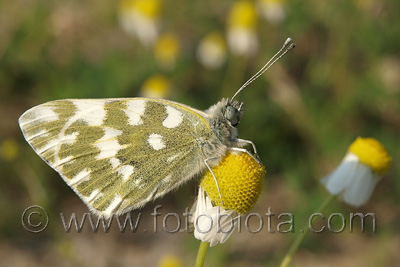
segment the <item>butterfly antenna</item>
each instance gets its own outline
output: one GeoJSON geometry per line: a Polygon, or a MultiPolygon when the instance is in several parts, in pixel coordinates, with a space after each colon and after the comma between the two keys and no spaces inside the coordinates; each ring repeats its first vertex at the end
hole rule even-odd
{"type": "Polygon", "coordinates": [[[290,51],[295,48],[296,44],[294,42],[293,43],[291,38],[287,38],[282,47],[262,68],[254,75],[240,87],[230,100],[231,103],[238,93],[239,93],[246,87],[255,80],[259,77],[267,70],[277,61],[290,51]]]}

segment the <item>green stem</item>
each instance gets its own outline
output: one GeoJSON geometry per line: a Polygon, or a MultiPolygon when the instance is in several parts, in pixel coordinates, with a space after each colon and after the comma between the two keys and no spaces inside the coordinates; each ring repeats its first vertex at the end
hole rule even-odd
{"type": "Polygon", "coordinates": [[[195,265],[195,267],[202,267],[204,263],[205,258],[207,250],[209,246],[209,243],[207,242],[201,242],[199,248],[195,265]]]}
{"type": "MultiPolygon", "coordinates": [[[[296,238],[290,247],[283,260],[280,266],[281,267],[288,267],[292,260],[300,245],[303,241],[310,230],[309,222],[308,221],[304,227],[303,226],[304,231],[300,231],[297,236],[296,238]]],[[[321,205],[317,210],[315,213],[321,213],[332,201],[335,197],[334,195],[330,195],[321,205]]]]}

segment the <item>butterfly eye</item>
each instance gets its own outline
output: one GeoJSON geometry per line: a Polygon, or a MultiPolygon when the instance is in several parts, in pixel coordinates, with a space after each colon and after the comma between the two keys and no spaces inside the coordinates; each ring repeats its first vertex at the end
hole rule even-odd
{"type": "Polygon", "coordinates": [[[232,126],[237,126],[239,123],[240,117],[240,113],[237,109],[232,106],[227,106],[225,112],[225,118],[230,122],[232,126]]]}

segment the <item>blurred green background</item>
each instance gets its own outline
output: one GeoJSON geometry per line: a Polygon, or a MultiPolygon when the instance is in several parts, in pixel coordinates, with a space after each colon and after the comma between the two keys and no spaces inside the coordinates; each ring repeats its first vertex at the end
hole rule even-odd
{"type": "MultiPolygon", "coordinates": [[[[237,99],[245,103],[246,112],[239,126],[240,137],[254,142],[267,169],[264,191],[253,211],[265,215],[269,207],[277,215],[271,218],[272,229],[287,218],[279,220],[276,216],[284,212],[294,213],[295,233],[269,233],[266,228],[268,218],[264,216],[264,227],[260,233],[234,233],[226,243],[209,249],[206,259],[206,266],[277,266],[302,225],[328,195],[318,181],[339,164],[349,146],[358,136],[373,137],[381,141],[393,158],[392,168],[378,185],[368,205],[355,209],[337,201],[325,211],[326,216],[335,212],[343,213],[347,221],[351,212],[376,213],[377,232],[373,233],[368,222],[366,233],[362,233],[358,224],[351,234],[348,227],[340,234],[326,233],[309,235],[294,258],[293,266],[398,266],[400,262],[400,181],[397,163],[400,156],[400,20],[400,2],[395,0],[311,1],[283,1],[273,0],[241,2],[225,0],[181,1],[150,1],[146,4],[136,1],[58,1],[16,0],[0,2],[0,174],[0,262],[6,266],[193,266],[199,242],[189,233],[154,233],[151,213],[156,205],[163,205],[162,215],[172,212],[181,214],[195,201],[198,179],[133,213],[133,219],[141,211],[143,219],[137,232],[120,233],[115,221],[109,233],[100,230],[94,234],[86,224],[81,233],[65,231],[60,218],[61,211],[68,219],[74,211],[81,219],[87,208],[59,176],[36,155],[24,139],[18,126],[18,117],[29,108],[50,100],[66,98],[109,98],[157,95],[204,110],[224,97],[229,97],[277,51],[288,36],[292,37],[297,47],[239,95],[237,99]],[[49,213],[50,223],[46,230],[38,234],[29,233],[21,225],[22,212],[31,205],[42,205],[49,213]],[[203,45],[204,37],[213,32],[218,32],[216,46],[203,45]]],[[[252,229],[257,229],[260,221],[254,220],[252,229]]],[[[163,226],[159,216],[158,229],[163,226]]]]}

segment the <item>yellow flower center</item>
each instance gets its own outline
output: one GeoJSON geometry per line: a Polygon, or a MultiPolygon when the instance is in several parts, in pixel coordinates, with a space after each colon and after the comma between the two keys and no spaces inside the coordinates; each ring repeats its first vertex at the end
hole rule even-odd
{"type": "Polygon", "coordinates": [[[383,175],[387,172],[390,166],[392,159],[388,154],[386,150],[381,143],[377,140],[373,138],[365,138],[359,137],[349,146],[349,151],[358,156],[360,161],[371,168],[373,171],[383,175]]]}
{"type": "Polygon", "coordinates": [[[126,11],[135,11],[149,18],[157,18],[159,14],[161,4],[159,0],[122,0],[120,4],[120,6],[121,10],[126,11]]]}
{"type": "Polygon", "coordinates": [[[237,26],[246,28],[250,29],[254,29],[256,25],[256,22],[257,16],[255,7],[253,2],[248,1],[238,1],[232,6],[228,19],[228,24],[231,26],[237,26]]]}
{"type": "MultiPolygon", "coordinates": [[[[266,173],[265,168],[247,153],[242,153],[236,154],[232,153],[228,153],[218,165],[211,169],[216,176],[224,204],[224,208],[234,210],[241,214],[248,212],[255,204],[262,190],[265,173],[266,173]]],[[[201,181],[201,186],[215,205],[222,206],[219,193],[214,178],[210,172],[206,172],[201,181]]]]}
{"type": "Polygon", "coordinates": [[[162,257],[158,264],[159,267],[179,267],[183,266],[183,264],[182,259],[177,256],[173,255],[166,255],[162,257]]]}
{"type": "Polygon", "coordinates": [[[224,38],[221,33],[217,32],[213,32],[211,33],[210,33],[205,37],[203,41],[208,44],[213,45],[214,45],[221,48],[221,50],[227,49],[225,47],[225,42],[224,38]]]}
{"type": "Polygon", "coordinates": [[[142,95],[148,97],[164,98],[165,97],[169,94],[171,87],[169,80],[164,76],[162,75],[154,75],[147,79],[144,83],[141,90],[142,95]]]}
{"type": "Polygon", "coordinates": [[[171,33],[167,33],[160,36],[160,37],[155,46],[155,55],[158,60],[165,64],[170,64],[174,62],[178,55],[180,50],[178,38],[173,34],[171,33]]]}
{"type": "Polygon", "coordinates": [[[19,151],[18,143],[13,139],[7,139],[3,141],[0,146],[0,157],[7,161],[12,161],[16,159],[18,157],[19,151]]]}

